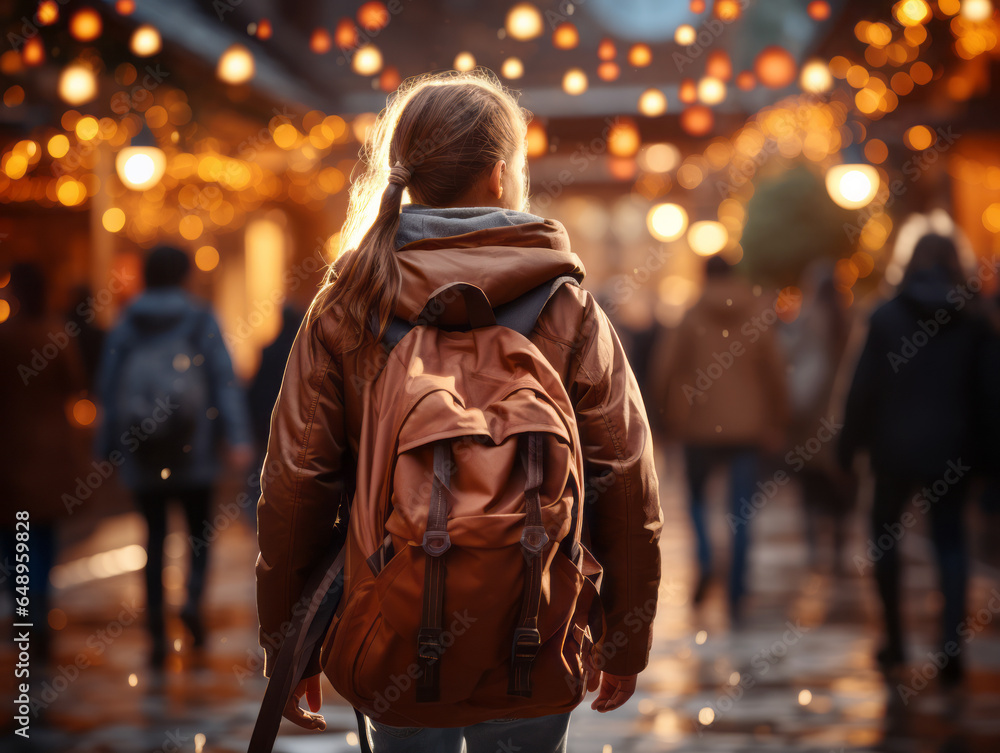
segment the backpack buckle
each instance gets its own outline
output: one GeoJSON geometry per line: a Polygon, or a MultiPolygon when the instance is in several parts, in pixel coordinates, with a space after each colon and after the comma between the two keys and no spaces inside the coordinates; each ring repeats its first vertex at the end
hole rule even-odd
{"type": "Polygon", "coordinates": [[[515,629],[512,650],[514,660],[526,660],[533,661],[537,655],[540,647],[540,633],[536,628],[524,627],[519,627],[515,629]]]}
{"type": "Polygon", "coordinates": [[[442,628],[421,628],[418,633],[418,656],[423,659],[433,663],[438,660],[443,652],[443,647],[441,642],[442,628]]]}
{"type": "Polygon", "coordinates": [[[422,543],[422,547],[428,555],[436,557],[441,555],[447,551],[451,546],[450,537],[447,531],[425,531],[422,543]]]}
{"type": "Polygon", "coordinates": [[[525,526],[523,530],[520,542],[522,547],[533,556],[537,556],[548,542],[549,538],[543,526],[525,526]]]}

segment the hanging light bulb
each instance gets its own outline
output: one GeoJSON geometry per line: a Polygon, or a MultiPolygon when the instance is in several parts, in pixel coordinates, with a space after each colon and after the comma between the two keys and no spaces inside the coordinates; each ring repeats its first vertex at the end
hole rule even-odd
{"type": "Polygon", "coordinates": [[[143,24],[136,28],[131,37],[130,42],[130,48],[133,53],[140,57],[147,57],[156,54],[161,50],[162,42],[160,34],[156,28],[148,24],[143,24]]]}
{"type": "Polygon", "coordinates": [[[97,90],[96,78],[92,69],[84,63],[76,62],[65,67],[59,77],[58,89],[60,97],[66,102],[72,105],[79,105],[90,101],[96,96],[97,90]]]}
{"type": "Polygon", "coordinates": [[[127,188],[137,191],[144,191],[158,184],[164,174],[166,166],[166,157],[162,149],[157,146],[155,139],[147,127],[143,126],[139,134],[133,138],[131,144],[118,152],[115,164],[118,177],[127,188]]]}
{"type": "Polygon", "coordinates": [[[240,44],[233,44],[220,56],[217,67],[217,75],[220,80],[230,84],[241,84],[247,82],[254,76],[255,70],[254,59],[249,49],[240,44]]]}
{"type": "Polygon", "coordinates": [[[858,209],[868,204],[874,197],[880,184],[878,172],[873,166],[862,163],[837,165],[830,168],[827,172],[825,180],[827,191],[833,201],[840,206],[846,209],[858,209]]]}

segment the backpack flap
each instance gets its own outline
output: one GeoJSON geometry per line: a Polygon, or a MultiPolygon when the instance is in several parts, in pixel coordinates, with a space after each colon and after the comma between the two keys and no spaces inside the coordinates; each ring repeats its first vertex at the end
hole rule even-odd
{"type": "MultiPolygon", "coordinates": [[[[494,321],[489,321],[481,307],[483,301],[475,300],[470,306],[468,295],[477,298],[476,290],[489,306],[485,292],[476,286],[466,283],[451,283],[440,288],[431,294],[416,324],[397,317],[391,321],[382,339],[383,346],[390,352],[417,324],[431,324],[448,330],[454,318],[471,325],[470,310],[479,322],[487,321],[513,330],[526,337],[530,335],[545,306],[563,284],[569,284],[579,287],[579,279],[570,275],[563,275],[537,286],[511,301],[490,310],[494,321]],[[447,317],[439,313],[434,315],[435,308],[447,305],[449,298],[453,301],[460,296],[465,305],[465,311],[447,317]]],[[[372,320],[372,330],[377,330],[374,314],[372,320]]],[[[471,327],[476,328],[489,325],[480,323],[471,327]]]]}

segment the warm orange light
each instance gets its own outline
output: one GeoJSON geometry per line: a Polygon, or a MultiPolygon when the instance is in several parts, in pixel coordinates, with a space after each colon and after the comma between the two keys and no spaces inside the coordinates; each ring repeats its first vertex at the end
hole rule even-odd
{"type": "Polygon", "coordinates": [[[741,2],[738,0],[716,0],[713,12],[716,17],[724,21],[732,21],[738,19],[741,14],[741,2]]]}
{"type": "Polygon", "coordinates": [[[258,39],[265,40],[270,39],[273,34],[273,28],[269,19],[264,18],[259,21],[257,25],[256,35],[258,39]]]}
{"type": "Polygon", "coordinates": [[[402,79],[397,66],[387,66],[381,73],[379,79],[379,83],[381,90],[388,93],[396,90],[402,82],[402,79]]]}
{"type": "Polygon", "coordinates": [[[826,20],[830,17],[831,11],[829,3],[825,0],[812,0],[807,7],[807,12],[810,17],[815,20],[820,21],[826,20]]]}
{"type": "Polygon", "coordinates": [[[105,211],[102,216],[102,226],[109,232],[114,233],[119,231],[125,226],[126,216],[123,210],[117,207],[112,207],[105,211]]]}
{"type": "Polygon", "coordinates": [[[804,91],[812,93],[819,94],[830,90],[833,85],[833,78],[827,65],[821,60],[813,60],[803,66],[800,77],[800,85],[804,91]]]}
{"type": "Polygon", "coordinates": [[[62,134],[56,134],[50,138],[47,145],[47,149],[50,155],[54,158],[62,158],[68,153],[70,146],[70,142],[66,135],[62,134]]]}
{"type": "Polygon", "coordinates": [[[79,105],[90,101],[97,95],[97,82],[93,70],[87,65],[83,63],[73,63],[64,68],[59,78],[58,88],[60,96],[63,100],[72,105],[79,105]]]}
{"type": "Polygon", "coordinates": [[[918,125],[907,129],[904,133],[904,141],[908,147],[916,151],[921,151],[931,146],[935,140],[935,134],[928,126],[918,125]]]}
{"type": "Polygon", "coordinates": [[[159,182],[165,172],[166,160],[164,152],[157,147],[129,146],[120,150],[116,157],[116,171],[120,180],[127,188],[137,191],[143,191],[153,187],[159,182]]]}
{"type": "Polygon", "coordinates": [[[905,26],[913,26],[925,24],[930,20],[933,14],[931,9],[926,0],[901,0],[893,7],[893,12],[899,23],[905,26]]]}
{"type": "Polygon", "coordinates": [[[156,28],[148,24],[143,24],[136,28],[131,37],[130,42],[130,48],[133,53],[140,57],[147,57],[156,54],[161,50],[162,42],[160,34],[156,28]]]}
{"type": "Polygon", "coordinates": [[[541,13],[532,3],[522,2],[513,6],[507,14],[505,26],[507,33],[516,40],[525,41],[533,39],[541,35],[543,28],[543,21],[541,13]]]}
{"type": "Polygon", "coordinates": [[[646,221],[648,230],[653,237],[662,242],[669,242],[677,239],[683,235],[688,225],[688,216],[684,208],[677,204],[671,203],[665,203],[654,206],[647,215],[646,221]]]}
{"type": "Polygon", "coordinates": [[[92,41],[100,36],[102,29],[102,20],[100,14],[95,10],[91,8],[83,8],[75,13],[70,19],[69,28],[73,37],[80,41],[92,41]]]}
{"type": "Polygon", "coordinates": [[[982,217],[982,222],[985,228],[992,233],[1000,233],[1000,203],[993,203],[984,210],[982,217]]]}
{"type": "Polygon", "coordinates": [[[44,0],[38,4],[36,15],[38,23],[44,26],[53,24],[59,19],[59,8],[55,0],[44,0]]]}
{"type": "Polygon", "coordinates": [[[828,193],[835,203],[846,209],[858,209],[868,204],[873,199],[880,184],[880,180],[877,170],[869,164],[844,164],[831,167],[826,173],[826,185],[828,193]]]}
{"type": "Polygon", "coordinates": [[[45,47],[39,35],[26,41],[22,49],[21,57],[25,66],[38,66],[45,62],[45,47]]]}
{"type": "Polygon", "coordinates": [[[699,81],[697,85],[697,91],[698,97],[705,105],[714,105],[724,101],[726,94],[726,85],[720,80],[710,76],[706,76],[699,81]]]}
{"type": "Polygon", "coordinates": [[[188,240],[194,240],[200,237],[204,228],[203,220],[196,214],[189,214],[182,217],[178,225],[178,229],[181,236],[188,240]]]}
{"type": "Polygon", "coordinates": [[[126,16],[131,15],[135,9],[135,0],[117,0],[115,7],[117,12],[121,15],[126,16]]]}
{"type": "Polygon", "coordinates": [[[933,79],[933,71],[927,63],[922,61],[917,61],[911,67],[909,73],[914,82],[919,85],[926,85],[933,79]]]}
{"type": "Polygon", "coordinates": [[[233,44],[223,52],[219,59],[216,72],[219,79],[227,83],[236,85],[244,83],[253,78],[255,71],[255,65],[253,56],[249,49],[240,44],[233,44]]]}
{"type": "Polygon", "coordinates": [[[605,38],[599,44],[597,53],[600,60],[606,61],[613,60],[617,53],[616,47],[612,40],[605,38]]]}
{"type": "Polygon", "coordinates": [[[884,47],[888,45],[892,40],[892,30],[884,23],[879,22],[870,24],[867,28],[867,38],[870,43],[877,46],[884,47]]]}
{"type": "Polygon", "coordinates": [[[311,51],[317,54],[325,54],[331,50],[333,41],[329,32],[324,28],[319,27],[313,30],[311,35],[309,44],[311,51]]]}
{"type": "Polygon", "coordinates": [[[725,226],[719,221],[698,221],[691,225],[687,235],[688,244],[695,253],[702,256],[711,256],[722,250],[728,242],[728,232],[725,226]]]}
{"type": "Polygon", "coordinates": [[[334,39],[338,47],[343,50],[350,50],[357,46],[358,42],[358,31],[353,21],[349,18],[342,18],[338,23],[335,29],[334,35],[334,39]]]}
{"type": "Polygon", "coordinates": [[[679,85],[678,98],[682,104],[691,104],[697,101],[697,90],[696,85],[693,79],[683,79],[679,85]]]}
{"type": "Polygon", "coordinates": [[[635,67],[646,67],[650,65],[652,61],[652,51],[648,45],[641,43],[636,43],[630,49],[628,55],[628,60],[629,64],[635,67]]]}
{"type": "Polygon", "coordinates": [[[80,399],[73,404],[72,411],[73,421],[80,426],[88,426],[96,419],[97,411],[95,404],[91,401],[87,399],[80,399]]]}
{"type": "Polygon", "coordinates": [[[635,156],[638,152],[641,145],[641,139],[636,123],[630,119],[621,118],[608,131],[608,152],[614,156],[626,158],[635,156]]]}
{"type": "Polygon", "coordinates": [[[207,245],[199,248],[195,253],[195,264],[199,270],[207,272],[214,270],[218,266],[220,258],[219,253],[213,246],[207,245]]]}
{"type": "Polygon", "coordinates": [[[389,23],[390,17],[389,11],[384,3],[375,1],[370,1],[361,5],[357,12],[357,19],[360,26],[370,32],[379,31],[389,23]]]}
{"type": "Polygon", "coordinates": [[[760,83],[769,88],[778,89],[786,87],[794,81],[796,76],[796,67],[794,59],[788,51],[777,45],[771,45],[763,49],[758,55],[754,64],[754,70],[760,83]]]}
{"type": "Polygon", "coordinates": [[[756,85],[756,78],[752,72],[748,71],[742,71],[736,78],[736,86],[743,91],[751,91],[756,85]]]}
{"type": "Polygon", "coordinates": [[[536,158],[545,155],[548,151],[548,144],[547,135],[544,127],[537,121],[533,121],[528,124],[526,137],[527,147],[527,156],[530,158],[536,158]]]}
{"type": "Polygon", "coordinates": [[[358,49],[355,53],[352,59],[352,67],[354,71],[360,75],[370,76],[376,74],[381,70],[383,63],[382,55],[378,47],[373,44],[367,44],[358,49]]]}
{"type": "Polygon", "coordinates": [[[690,0],[689,7],[691,12],[695,14],[699,14],[704,12],[706,7],[705,0],[690,0]]]}
{"type": "Polygon", "coordinates": [[[872,139],[866,143],[864,151],[865,157],[868,161],[874,164],[881,164],[888,158],[888,148],[884,141],[877,139],[872,139]]]}
{"type": "Polygon", "coordinates": [[[829,68],[832,75],[839,79],[844,79],[851,66],[851,62],[846,57],[837,55],[830,59],[829,68]]]}
{"type": "Polygon", "coordinates": [[[732,76],[732,64],[729,55],[723,50],[716,50],[709,54],[706,64],[706,75],[717,79],[723,82],[728,82],[732,76]]]}
{"type": "Polygon", "coordinates": [[[59,202],[66,206],[75,206],[83,202],[87,196],[86,188],[83,183],[74,179],[69,176],[62,176],[57,180],[56,191],[56,195],[59,202]]]}
{"type": "Polygon", "coordinates": [[[599,64],[598,69],[598,75],[602,80],[609,81],[617,80],[620,74],[620,69],[618,64],[612,61],[606,61],[599,64]]]}
{"type": "Polygon", "coordinates": [[[576,26],[569,22],[563,22],[556,27],[553,33],[552,38],[553,45],[557,48],[567,50],[576,48],[579,43],[579,33],[576,26]]]}
{"type": "Polygon", "coordinates": [[[692,105],[684,110],[681,114],[680,119],[680,124],[683,130],[693,136],[703,136],[710,132],[714,126],[714,116],[711,109],[703,105],[692,105]]]}
{"type": "Polygon", "coordinates": [[[914,87],[914,83],[910,75],[904,72],[897,72],[892,77],[890,81],[892,89],[898,96],[904,96],[910,93],[914,87]]]}
{"type": "Polygon", "coordinates": [[[693,26],[689,24],[682,24],[675,29],[674,40],[678,45],[685,46],[690,46],[696,41],[697,33],[693,26]]]}
{"type": "Polygon", "coordinates": [[[563,81],[563,88],[565,92],[571,95],[576,96],[585,92],[588,87],[588,80],[586,75],[580,68],[571,68],[564,74],[563,81]]]}
{"type": "Polygon", "coordinates": [[[524,72],[524,67],[522,61],[516,57],[510,57],[505,60],[502,66],[501,71],[502,75],[509,79],[520,79],[524,72]]]}
{"type": "Polygon", "coordinates": [[[638,108],[641,114],[648,117],[655,117],[663,114],[667,109],[667,100],[664,94],[659,89],[651,88],[644,91],[640,97],[638,103],[638,108]]]}
{"type": "Polygon", "coordinates": [[[982,22],[987,20],[992,17],[994,10],[991,0],[962,0],[961,5],[961,16],[968,21],[977,22],[982,22]]]}
{"type": "Polygon", "coordinates": [[[466,51],[458,54],[453,63],[453,69],[464,72],[473,70],[476,66],[476,60],[472,53],[466,51]]]}
{"type": "Polygon", "coordinates": [[[14,85],[5,90],[3,97],[4,106],[11,107],[16,107],[23,103],[24,99],[24,89],[19,85],[14,85]]]}

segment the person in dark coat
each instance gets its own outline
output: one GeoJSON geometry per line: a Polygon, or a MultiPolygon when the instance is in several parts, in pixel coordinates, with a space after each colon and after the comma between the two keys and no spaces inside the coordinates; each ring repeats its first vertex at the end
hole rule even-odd
{"type": "Polygon", "coordinates": [[[28,542],[28,586],[32,659],[41,664],[48,660],[50,631],[46,630],[50,588],[49,574],[57,558],[58,528],[75,510],[64,502],[91,469],[86,464],[85,435],[70,419],[76,402],[85,396],[85,379],[77,344],[65,320],[51,313],[47,304],[47,284],[42,270],[34,263],[20,262],[10,270],[10,284],[3,292],[12,315],[0,324],[0,409],[5,430],[0,435],[0,477],[3,491],[0,506],[4,513],[0,523],[0,583],[14,590],[17,561],[24,562],[25,552],[18,552],[18,534],[28,542]]]}
{"type": "Polygon", "coordinates": [[[835,575],[842,572],[842,555],[848,532],[849,518],[855,494],[852,476],[843,472],[837,462],[836,443],[822,440],[829,422],[836,420],[840,401],[836,397],[839,374],[848,339],[849,327],[846,310],[834,283],[833,264],[824,259],[809,266],[802,279],[803,302],[797,318],[781,330],[789,368],[788,380],[791,414],[789,426],[786,458],[800,487],[810,568],[821,569],[823,532],[829,531],[830,541],[828,558],[830,569],[835,575]],[[818,441],[822,441],[818,450],[813,449],[818,441]]]}
{"type": "Polygon", "coordinates": [[[172,499],[180,502],[187,520],[192,548],[186,603],[180,615],[197,648],[205,642],[201,606],[208,560],[208,525],[213,486],[221,470],[223,441],[228,449],[230,464],[248,468],[252,459],[251,436],[244,394],[236,379],[217,321],[208,306],[187,294],[182,287],[191,265],[183,250],[161,245],[147,256],[144,272],[146,288],[124,311],[120,322],[106,337],[98,377],[98,391],[105,415],[97,437],[97,454],[119,467],[125,485],[131,490],[148,526],[147,562],[145,569],[149,627],[153,640],[152,665],[162,664],[166,655],[162,571],[164,539],[167,532],[167,506],[172,499]],[[167,382],[158,381],[158,371],[169,372],[167,382]],[[134,405],[147,404],[136,413],[134,405]]]}
{"type": "Polygon", "coordinates": [[[932,233],[919,239],[896,296],[882,305],[871,315],[870,328],[849,392],[839,450],[841,465],[848,468],[858,450],[868,449],[875,482],[870,544],[863,556],[854,557],[860,571],[872,566],[884,612],[886,642],[876,655],[880,666],[889,673],[905,664],[900,597],[900,539],[923,515],[928,515],[944,599],[940,648],[949,659],[941,671],[942,682],[953,685],[962,679],[961,628],[966,615],[967,559],[962,512],[976,461],[977,368],[984,339],[984,323],[977,313],[977,302],[960,293],[967,287],[953,240],[932,233]],[[906,508],[912,499],[915,511],[906,508]]]}

